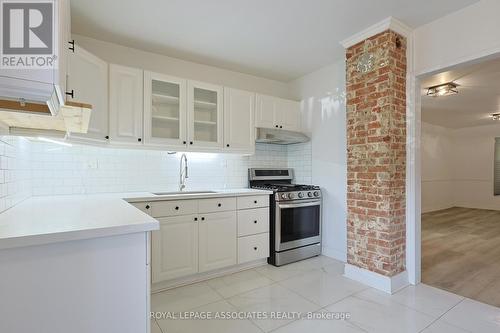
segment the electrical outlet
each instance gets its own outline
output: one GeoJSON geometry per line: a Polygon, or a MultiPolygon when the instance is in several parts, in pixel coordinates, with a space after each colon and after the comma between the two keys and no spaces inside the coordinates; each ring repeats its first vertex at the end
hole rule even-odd
{"type": "Polygon", "coordinates": [[[99,168],[98,161],[97,159],[90,159],[86,161],[85,160],[84,165],[85,169],[97,169],[99,168]]]}

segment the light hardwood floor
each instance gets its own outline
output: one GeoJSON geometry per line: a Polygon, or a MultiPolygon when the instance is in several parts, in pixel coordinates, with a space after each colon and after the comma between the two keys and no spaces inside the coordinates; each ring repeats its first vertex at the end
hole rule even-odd
{"type": "Polygon", "coordinates": [[[500,211],[463,208],[455,207],[448,209],[422,214],[422,282],[432,286],[452,292],[469,298],[500,307],[500,211]]]}

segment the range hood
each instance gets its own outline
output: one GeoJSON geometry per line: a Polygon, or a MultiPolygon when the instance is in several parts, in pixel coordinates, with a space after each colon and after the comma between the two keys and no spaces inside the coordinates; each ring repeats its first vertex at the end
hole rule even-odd
{"type": "Polygon", "coordinates": [[[50,130],[74,133],[87,133],[92,109],[92,105],[81,103],[68,101],[61,105],[61,99],[57,92],[54,85],[46,83],[23,79],[0,76],[0,121],[11,128],[20,128],[40,130],[50,130]]]}
{"type": "Polygon", "coordinates": [[[298,132],[278,129],[257,128],[256,142],[259,143],[275,144],[284,145],[302,143],[307,142],[311,139],[302,133],[298,132]]]}
{"type": "Polygon", "coordinates": [[[46,83],[24,79],[0,76],[0,106],[3,110],[7,110],[27,112],[35,112],[38,114],[46,114],[56,116],[61,106],[62,97],[58,95],[53,84],[46,83]]]}

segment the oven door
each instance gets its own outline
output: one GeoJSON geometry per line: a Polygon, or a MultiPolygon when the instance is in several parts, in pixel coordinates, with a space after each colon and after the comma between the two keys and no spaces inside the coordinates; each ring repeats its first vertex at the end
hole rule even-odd
{"type": "Polygon", "coordinates": [[[321,200],[316,200],[312,201],[300,201],[278,202],[276,207],[275,232],[275,247],[276,251],[281,251],[308,245],[319,243],[321,240],[321,200]]]}

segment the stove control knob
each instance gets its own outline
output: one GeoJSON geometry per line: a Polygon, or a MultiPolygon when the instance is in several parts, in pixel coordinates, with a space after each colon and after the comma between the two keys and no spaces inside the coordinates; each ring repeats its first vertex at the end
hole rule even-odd
{"type": "Polygon", "coordinates": [[[287,198],[287,194],[286,193],[282,193],[281,196],[284,200],[285,199],[287,198]]]}
{"type": "Polygon", "coordinates": [[[294,196],[293,193],[289,193],[288,196],[289,199],[293,199],[294,196]]]}
{"type": "Polygon", "coordinates": [[[319,192],[318,191],[314,191],[314,195],[315,197],[319,197],[319,192]]]}
{"type": "Polygon", "coordinates": [[[301,192],[299,192],[298,195],[299,198],[303,198],[304,196],[305,195],[301,192]]]}
{"type": "Polygon", "coordinates": [[[307,193],[308,197],[313,197],[313,193],[311,192],[309,192],[307,193]]]}

